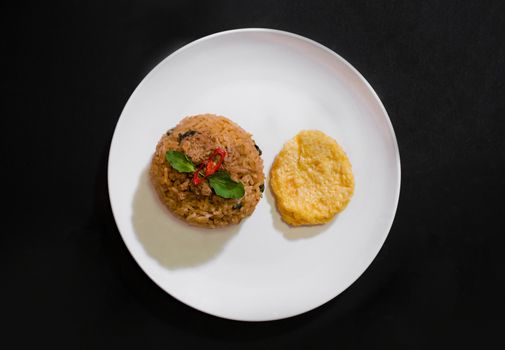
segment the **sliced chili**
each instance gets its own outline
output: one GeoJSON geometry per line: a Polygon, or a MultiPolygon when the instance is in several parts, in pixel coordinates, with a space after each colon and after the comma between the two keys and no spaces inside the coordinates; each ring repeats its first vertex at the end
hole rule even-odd
{"type": "Polygon", "coordinates": [[[227,154],[226,150],[218,146],[213,152],[206,162],[202,163],[197,169],[194,173],[193,178],[193,183],[198,186],[201,183],[209,176],[215,173],[221,166],[227,154]],[[200,173],[205,166],[205,174],[200,173]]]}
{"type": "Polygon", "coordinates": [[[226,150],[220,147],[219,147],[214,150],[214,151],[209,158],[207,162],[205,176],[207,177],[213,174],[219,169],[223,162],[227,154],[226,150]],[[216,162],[216,158],[217,156],[217,160],[216,162]]]}
{"type": "Polygon", "coordinates": [[[200,177],[201,173],[201,170],[204,168],[205,164],[206,163],[202,163],[197,169],[194,173],[193,177],[193,181],[194,185],[198,185],[204,181],[206,177],[207,176],[200,177]]]}

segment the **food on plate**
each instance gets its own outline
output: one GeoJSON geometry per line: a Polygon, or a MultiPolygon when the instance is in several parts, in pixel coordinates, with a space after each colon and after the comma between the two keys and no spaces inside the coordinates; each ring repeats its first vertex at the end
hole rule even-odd
{"type": "Polygon", "coordinates": [[[354,180],[351,163],[343,150],[335,140],[320,131],[311,130],[309,131],[302,131],[286,143],[276,158],[272,166],[270,174],[270,186],[275,196],[277,207],[284,221],[292,226],[322,224],[332,220],[335,215],[345,209],[354,192],[354,180]]]}
{"type": "Polygon", "coordinates": [[[150,167],[150,175],[151,181],[162,203],[174,214],[191,224],[211,228],[215,228],[238,223],[244,218],[251,215],[260,199],[264,188],[263,162],[260,156],[261,152],[249,133],[227,118],[210,114],[185,117],[178,125],[164,134],[157,145],[150,167]]]}

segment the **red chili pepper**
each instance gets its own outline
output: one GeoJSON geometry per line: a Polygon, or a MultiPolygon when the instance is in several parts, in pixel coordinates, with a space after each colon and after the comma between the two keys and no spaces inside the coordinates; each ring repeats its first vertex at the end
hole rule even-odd
{"type": "Polygon", "coordinates": [[[217,147],[205,163],[202,163],[194,173],[193,178],[193,184],[198,185],[201,183],[209,176],[215,173],[219,169],[223,162],[225,157],[226,157],[227,153],[225,149],[220,147],[217,147]],[[205,167],[205,175],[201,174],[201,170],[205,167]],[[218,157],[217,161],[214,160],[218,157]]]}
{"type": "Polygon", "coordinates": [[[196,185],[198,185],[204,181],[205,177],[200,178],[200,172],[203,168],[205,165],[205,163],[202,163],[194,173],[193,178],[193,183],[196,185]]]}
{"type": "Polygon", "coordinates": [[[207,161],[205,176],[207,177],[213,174],[219,169],[223,162],[225,157],[226,157],[227,153],[225,149],[219,147],[214,150],[214,151],[207,161]],[[219,157],[215,163],[215,159],[217,155],[219,157]]]}

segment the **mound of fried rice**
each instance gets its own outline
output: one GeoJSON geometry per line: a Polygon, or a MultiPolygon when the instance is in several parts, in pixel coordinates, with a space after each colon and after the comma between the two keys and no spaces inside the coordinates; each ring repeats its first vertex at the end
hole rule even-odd
{"type": "Polygon", "coordinates": [[[252,214],[261,197],[264,184],[263,162],[260,156],[260,152],[250,134],[245,131],[239,126],[225,117],[208,114],[185,117],[176,127],[166,132],[157,145],[150,169],[150,175],[152,183],[162,202],[172,213],[191,224],[210,228],[214,228],[238,223],[244,218],[252,214]],[[221,168],[229,173],[233,180],[242,182],[246,193],[241,199],[229,199],[223,198],[214,193],[207,181],[195,186],[192,181],[193,174],[177,172],[167,161],[165,155],[167,151],[172,150],[183,152],[190,158],[195,165],[205,162],[211,154],[218,147],[226,148],[227,154],[221,168]]]}

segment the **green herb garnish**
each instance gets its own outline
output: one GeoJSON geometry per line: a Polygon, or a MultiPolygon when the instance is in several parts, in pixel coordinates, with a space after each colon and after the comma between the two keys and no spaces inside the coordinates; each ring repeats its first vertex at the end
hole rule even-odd
{"type": "Polygon", "coordinates": [[[165,157],[172,167],[179,172],[195,172],[196,168],[192,161],[188,158],[188,156],[181,152],[177,151],[167,151],[165,157]]]}
{"type": "Polygon", "coordinates": [[[224,198],[232,198],[237,199],[243,197],[245,193],[244,187],[242,183],[233,181],[230,176],[226,171],[220,170],[208,177],[209,184],[216,194],[224,198]]]}
{"type": "MultiPolygon", "coordinates": [[[[229,173],[223,170],[217,170],[221,164],[220,162],[216,163],[219,165],[210,168],[212,173],[202,172],[203,168],[207,166],[207,163],[201,163],[198,169],[187,155],[181,152],[172,150],[166,152],[165,158],[176,171],[186,173],[193,173],[193,183],[197,185],[206,179],[208,180],[210,187],[214,190],[215,194],[223,198],[234,199],[242,198],[245,193],[243,183],[232,180],[229,173]]],[[[225,154],[219,159],[224,160],[225,154]]]]}
{"type": "Polygon", "coordinates": [[[181,144],[181,143],[185,138],[190,137],[198,133],[198,132],[193,130],[189,130],[181,134],[182,133],[179,133],[178,138],[178,143],[181,144]]]}
{"type": "Polygon", "coordinates": [[[262,151],[258,145],[256,144],[254,144],[254,146],[261,157],[262,154],[262,151]]]}

